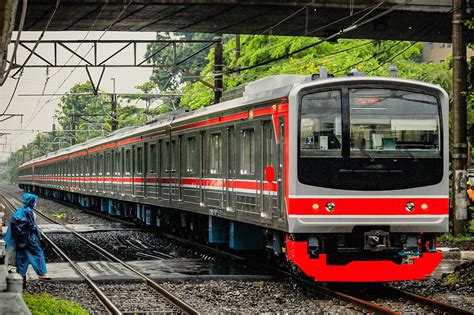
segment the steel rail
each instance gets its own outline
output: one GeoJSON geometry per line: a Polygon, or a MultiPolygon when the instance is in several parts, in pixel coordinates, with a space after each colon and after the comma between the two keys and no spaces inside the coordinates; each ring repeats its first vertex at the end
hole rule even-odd
{"type": "Polygon", "coordinates": [[[430,298],[416,294],[403,290],[388,286],[384,286],[384,289],[391,291],[392,294],[396,295],[416,303],[421,304],[440,311],[446,312],[450,314],[461,314],[472,315],[473,313],[472,311],[468,311],[439,301],[434,300],[430,298]]]}
{"type": "MultiPolygon", "coordinates": [[[[156,282],[131,266],[95,243],[89,240],[73,229],[62,223],[51,218],[45,214],[37,210],[35,213],[45,219],[55,224],[57,224],[63,227],[79,238],[83,241],[88,245],[98,251],[98,252],[111,260],[120,264],[129,270],[136,274],[143,279],[146,284],[158,292],[171,304],[175,306],[188,314],[193,315],[200,313],[185,302],[174,295],[161,286],[156,282]]],[[[16,197],[13,198],[17,199],[16,197]]]]}
{"type": "MultiPolygon", "coordinates": [[[[100,289],[81,267],[77,264],[63,251],[48,237],[40,230],[41,237],[54,249],[54,251],[58,254],[72,266],[85,280],[89,286],[94,292],[95,294],[103,304],[107,308],[110,313],[119,315],[123,314],[104,293],[100,289]]],[[[15,207],[11,201],[3,195],[3,199],[11,209],[15,209],[15,207]]]]}

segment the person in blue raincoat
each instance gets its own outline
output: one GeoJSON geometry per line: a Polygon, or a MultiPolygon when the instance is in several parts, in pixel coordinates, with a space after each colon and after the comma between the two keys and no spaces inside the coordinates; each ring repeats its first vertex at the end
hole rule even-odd
{"type": "Polygon", "coordinates": [[[37,195],[25,193],[23,196],[23,203],[10,220],[9,226],[4,239],[7,245],[15,248],[16,252],[16,268],[17,272],[26,279],[26,274],[30,263],[40,279],[50,279],[47,273],[46,264],[43,251],[39,244],[40,240],[40,234],[39,229],[36,223],[36,216],[33,210],[36,204],[38,198],[37,195]]]}

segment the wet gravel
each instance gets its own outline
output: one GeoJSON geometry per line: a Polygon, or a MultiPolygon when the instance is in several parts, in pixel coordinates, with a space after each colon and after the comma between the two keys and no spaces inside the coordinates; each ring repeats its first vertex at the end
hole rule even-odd
{"type": "Polygon", "coordinates": [[[195,308],[204,312],[213,314],[232,313],[246,314],[265,313],[294,314],[345,314],[358,312],[350,305],[341,305],[339,301],[329,299],[306,287],[296,287],[288,282],[270,281],[256,281],[251,282],[247,281],[225,280],[213,280],[202,282],[191,281],[181,282],[164,282],[163,286],[195,308]]]}
{"type": "Polygon", "coordinates": [[[474,310],[474,262],[470,261],[462,264],[456,267],[454,272],[450,274],[445,274],[439,279],[430,279],[422,281],[409,281],[392,283],[391,285],[400,289],[408,291],[417,294],[425,296],[468,310],[474,310]]]}
{"type": "MultiPolygon", "coordinates": [[[[97,261],[108,260],[100,254],[95,250],[87,245],[76,236],[72,234],[58,233],[48,233],[47,236],[52,241],[74,261],[97,261]]],[[[47,263],[58,262],[62,262],[62,260],[45,241],[41,243],[46,244],[43,248],[45,256],[47,263]]]]}
{"type": "MultiPolygon", "coordinates": [[[[153,232],[130,230],[114,231],[101,232],[81,233],[84,237],[99,245],[120,259],[126,261],[179,258],[202,259],[212,261],[214,258],[192,249],[178,245],[167,238],[161,237],[153,232]]],[[[48,233],[48,237],[60,247],[73,261],[101,261],[108,260],[74,235],[69,233],[48,233]]],[[[50,246],[43,242],[45,254],[47,262],[61,262],[62,260],[54,252],[50,246]]]]}
{"type": "Polygon", "coordinates": [[[213,258],[197,251],[177,244],[152,232],[131,230],[126,231],[111,231],[104,233],[84,233],[83,236],[99,245],[119,258],[126,261],[135,260],[148,260],[152,259],[149,255],[164,259],[169,258],[199,258],[207,260],[213,260],[213,258]]]}
{"type": "Polygon", "coordinates": [[[25,292],[36,294],[47,293],[54,298],[74,301],[78,303],[86,310],[92,314],[108,314],[105,308],[85,283],[71,283],[48,281],[28,281],[25,292]]]}
{"type": "Polygon", "coordinates": [[[158,292],[143,283],[132,283],[128,282],[126,283],[100,283],[99,286],[102,291],[122,312],[132,313],[135,312],[152,312],[169,313],[178,311],[174,306],[169,304],[158,292]]]}

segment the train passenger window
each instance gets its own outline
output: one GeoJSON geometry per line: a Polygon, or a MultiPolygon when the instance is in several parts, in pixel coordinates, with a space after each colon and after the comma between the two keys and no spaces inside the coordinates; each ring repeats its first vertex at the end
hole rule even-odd
{"type": "Polygon", "coordinates": [[[171,163],[171,171],[172,173],[176,172],[177,168],[178,156],[177,151],[178,153],[178,148],[177,141],[173,140],[171,143],[171,152],[172,156],[170,161],[171,163]]]}
{"type": "Polygon", "coordinates": [[[140,174],[142,174],[143,170],[143,147],[137,147],[136,153],[135,168],[135,173],[140,174]]]}
{"type": "Polygon", "coordinates": [[[341,94],[339,90],[314,93],[302,96],[300,124],[300,153],[302,157],[323,156],[341,156],[342,133],[341,112],[341,94]]]}
{"type": "Polygon", "coordinates": [[[162,172],[163,174],[168,173],[170,172],[168,162],[168,156],[170,148],[170,144],[169,141],[166,141],[163,146],[161,152],[161,158],[162,172]]]}
{"type": "Polygon", "coordinates": [[[120,151],[116,151],[115,154],[115,161],[114,165],[115,169],[114,174],[117,175],[121,175],[121,164],[122,166],[121,159],[121,153],[120,151]]]}
{"type": "Polygon", "coordinates": [[[131,150],[129,149],[128,148],[125,152],[125,162],[124,170],[125,174],[130,174],[131,170],[131,150]]]}
{"type": "Polygon", "coordinates": [[[220,174],[222,170],[222,141],[220,132],[215,134],[211,134],[210,137],[210,155],[209,153],[210,165],[209,170],[210,174],[220,174]]]}
{"type": "Polygon", "coordinates": [[[255,132],[254,128],[247,129],[241,130],[240,153],[241,154],[240,159],[240,174],[245,175],[255,175],[255,132]]]}
{"type": "Polygon", "coordinates": [[[111,175],[112,169],[112,154],[113,153],[109,152],[107,154],[106,163],[105,161],[106,165],[106,175],[111,175]]]}
{"type": "Polygon", "coordinates": [[[153,174],[156,173],[157,151],[157,145],[155,144],[151,144],[149,147],[149,156],[147,160],[147,168],[149,172],[153,174]]]}
{"type": "Polygon", "coordinates": [[[188,139],[187,137],[186,150],[186,173],[189,174],[195,174],[196,170],[196,161],[197,163],[196,154],[196,138],[194,137],[189,137],[188,139]]]}
{"type": "Polygon", "coordinates": [[[98,169],[97,173],[100,175],[102,175],[104,171],[104,155],[102,154],[101,153],[98,157],[98,169]]]}

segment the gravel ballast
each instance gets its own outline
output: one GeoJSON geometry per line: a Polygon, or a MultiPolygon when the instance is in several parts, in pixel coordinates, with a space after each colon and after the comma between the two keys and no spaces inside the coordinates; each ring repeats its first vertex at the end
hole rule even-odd
{"type": "Polygon", "coordinates": [[[88,286],[84,283],[71,283],[48,281],[28,281],[25,292],[36,294],[47,293],[54,298],[74,301],[78,303],[86,310],[92,314],[108,314],[105,308],[88,286]]]}

